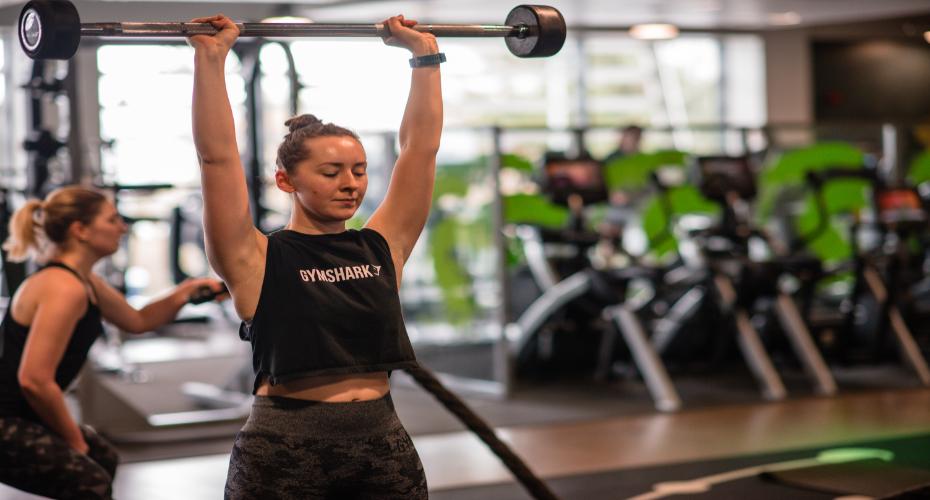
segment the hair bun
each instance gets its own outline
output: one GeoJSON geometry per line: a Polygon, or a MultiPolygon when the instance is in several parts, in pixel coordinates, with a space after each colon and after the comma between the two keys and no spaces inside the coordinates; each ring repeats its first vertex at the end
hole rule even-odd
{"type": "Polygon", "coordinates": [[[323,121],[311,114],[303,114],[290,118],[284,124],[289,128],[289,132],[293,132],[299,129],[311,126],[322,125],[323,121]]]}

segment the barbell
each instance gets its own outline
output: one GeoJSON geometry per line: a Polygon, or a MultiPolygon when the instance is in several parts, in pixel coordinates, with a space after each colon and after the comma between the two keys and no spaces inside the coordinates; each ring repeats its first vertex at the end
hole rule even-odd
{"type": "MultiPolygon", "coordinates": [[[[200,34],[214,35],[217,30],[209,23],[163,22],[110,22],[82,23],[74,5],[69,0],[31,0],[23,8],[19,16],[18,29],[19,41],[26,54],[32,59],[69,59],[76,53],[81,37],[184,37],[200,34]]],[[[560,12],[553,7],[537,5],[519,5],[510,11],[504,25],[417,24],[414,29],[440,36],[463,37],[504,37],[507,46],[512,53],[520,57],[546,57],[556,54],[563,46],[566,36],[566,24],[560,12]]],[[[237,23],[242,37],[381,37],[387,33],[385,24],[289,23],[237,23]]]]}

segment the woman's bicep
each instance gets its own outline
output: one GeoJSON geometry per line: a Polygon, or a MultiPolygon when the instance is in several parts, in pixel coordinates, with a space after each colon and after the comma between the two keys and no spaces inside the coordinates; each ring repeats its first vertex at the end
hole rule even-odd
{"type": "Polygon", "coordinates": [[[206,250],[208,261],[211,267],[234,293],[241,284],[253,281],[258,276],[263,275],[265,254],[267,247],[267,237],[253,226],[246,234],[226,239],[206,237],[206,250]]]}
{"type": "Polygon", "coordinates": [[[202,162],[201,167],[202,174],[203,218],[205,237],[213,252],[225,261],[227,255],[237,256],[246,247],[254,247],[254,234],[256,229],[252,221],[248,191],[240,162],[236,159],[217,163],[202,162]]]}

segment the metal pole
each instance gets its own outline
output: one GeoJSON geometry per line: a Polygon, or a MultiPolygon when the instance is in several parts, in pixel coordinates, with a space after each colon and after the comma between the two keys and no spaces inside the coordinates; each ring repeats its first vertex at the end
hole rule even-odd
{"type": "Polygon", "coordinates": [[[493,240],[497,253],[497,280],[500,285],[497,317],[500,330],[493,354],[493,369],[494,379],[502,385],[504,394],[508,396],[513,392],[513,361],[510,344],[507,337],[506,328],[510,321],[511,316],[510,291],[511,286],[507,266],[507,242],[503,232],[505,221],[504,208],[500,182],[503,148],[501,142],[502,129],[494,126],[491,130],[493,149],[490,164],[490,173],[493,192],[492,221],[493,240]]]}
{"type": "Polygon", "coordinates": [[[65,79],[66,94],[68,98],[69,114],[69,120],[70,124],[67,145],[70,161],[69,179],[65,182],[77,183],[83,180],[85,172],[84,163],[83,133],[81,125],[82,117],[79,103],[78,64],[76,57],[68,62],[68,73],[65,79]]]}
{"type": "Polygon", "coordinates": [[[289,108],[291,116],[297,116],[299,107],[299,94],[303,87],[301,82],[299,73],[297,69],[295,60],[289,44],[283,42],[278,44],[283,50],[288,63],[288,76],[290,88],[289,104],[289,108]]]}
{"type": "Polygon", "coordinates": [[[663,363],[651,344],[641,323],[635,315],[625,303],[605,308],[604,313],[608,319],[612,319],[623,336],[635,363],[654,401],[655,406],[658,410],[666,412],[676,411],[681,408],[682,402],[663,363]]]}

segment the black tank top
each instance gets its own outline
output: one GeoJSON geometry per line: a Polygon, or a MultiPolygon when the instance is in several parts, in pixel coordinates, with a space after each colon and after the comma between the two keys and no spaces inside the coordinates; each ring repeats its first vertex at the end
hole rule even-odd
{"type": "Polygon", "coordinates": [[[334,234],[310,235],[284,229],[269,235],[263,283],[253,321],[241,325],[239,337],[252,343],[256,390],[265,375],[272,385],[305,376],[387,371],[416,365],[415,356],[404,325],[397,287],[395,271],[387,241],[376,231],[367,228],[334,234]]]}
{"type": "MultiPolygon", "coordinates": [[[[11,316],[12,303],[0,323],[0,416],[14,416],[38,421],[39,419],[23,395],[18,378],[18,373],[24,348],[29,333],[30,325],[19,325],[11,316]]],[[[71,335],[63,356],[56,370],[55,381],[64,390],[73,382],[86,360],[88,352],[94,342],[103,332],[100,309],[88,298],[88,307],[86,312],[77,323],[71,335]]],[[[52,267],[65,269],[77,276],[92,291],[92,285],[84,280],[76,271],[62,263],[52,262],[41,268],[36,273],[52,267]]]]}

